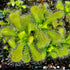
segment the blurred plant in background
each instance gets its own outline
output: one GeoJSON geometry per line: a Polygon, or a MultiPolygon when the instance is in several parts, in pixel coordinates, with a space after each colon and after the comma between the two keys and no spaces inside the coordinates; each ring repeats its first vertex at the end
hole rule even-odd
{"type": "Polygon", "coordinates": [[[26,5],[23,5],[23,3],[24,1],[19,0],[13,1],[15,0],[10,0],[10,3],[9,1],[8,6],[12,9],[16,9],[21,11],[21,12],[25,11],[26,13],[26,5]]]}
{"type": "Polygon", "coordinates": [[[70,1],[65,1],[65,5],[64,6],[61,0],[58,0],[57,5],[56,3],[56,8],[65,12],[65,18],[66,26],[66,30],[68,28],[69,31],[70,25],[70,1]],[[69,27],[67,27],[67,26],[68,26],[69,27]]]}
{"type": "Polygon", "coordinates": [[[0,11],[2,13],[2,17],[6,19],[3,20],[7,21],[6,17],[10,14],[11,11],[17,9],[15,10],[19,10],[23,13],[26,13],[27,11],[28,10],[26,5],[24,5],[24,1],[18,0],[14,1],[16,0],[10,0],[7,4],[6,8],[3,8],[5,9],[0,11]]]}

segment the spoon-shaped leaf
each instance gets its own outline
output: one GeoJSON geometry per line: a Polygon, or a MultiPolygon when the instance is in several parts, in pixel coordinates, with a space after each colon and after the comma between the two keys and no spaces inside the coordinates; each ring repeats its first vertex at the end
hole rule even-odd
{"type": "Polygon", "coordinates": [[[44,24],[45,25],[46,25],[55,20],[58,19],[62,18],[64,16],[64,12],[60,11],[55,12],[53,15],[52,15],[47,18],[49,19],[45,21],[44,24]],[[57,15],[57,16],[56,17],[56,15],[57,15]]]}
{"type": "Polygon", "coordinates": [[[23,28],[22,27],[20,23],[20,17],[18,13],[18,11],[14,12],[16,13],[11,13],[9,17],[9,20],[19,29],[23,28]]]}
{"type": "Polygon", "coordinates": [[[23,31],[19,33],[18,36],[21,40],[25,35],[25,31],[23,31]]]}
{"type": "Polygon", "coordinates": [[[40,61],[41,59],[41,53],[37,50],[33,44],[32,44],[28,47],[30,47],[30,52],[31,50],[32,57],[34,61],[40,61]]]}
{"type": "Polygon", "coordinates": [[[22,60],[26,63],[28,63],[30,60],[30,55],[28,46],[25,46],[25,51],[24,49],[22,60]]]}
{"type": "Polygon", "coordinates": [[[1,31],[2,34],[5,35],[10,35],[8,36],[12,35],[10,36],[16,36],[16,33],[12,30],[11,30],[8,28],[3,28],[1,31]]]}
{"type": "Polygon", "coordinates": [[[13,62],[18,62],[22,59],[23,55],[23,50],[24,44],[19,44],[16,50],[13,52],[12,57],[11,57],[13,62]]]}
{"type": "Polygon", "coordinates": [[[39,8],[37,6],[33,6],[31,9],[31,13],[32,13],[36,21],[36,22],[40,22],[40,19],[38,15],[39,13],[39,8]]]}
{"type": "Polygon", "coordinates": [[[42,49],[41,55],[41,59],[44,60],[46,56],[46,49],[44,49],[43,51],[42,49]]]}
{"type": "Polygon", "coordinates": [[[54,44],[58,43],[63,42],[62,38],[59,33],[57,33],[53,30],[49,31],[47,31],[48,34],[51,38],[54,44]]]}
{"type": "Polygon", "coordinates": [[[16,47],[16,44],[14,39],[13,38],[9,40],[8,43],[12,49],[13,48],[16,47]]]}
{"type": "Polygon", "coordinates": [[[49,45],[50,41],[50,40],[49,36],[44,33],[45,32],[40,31],[38,37],[37,47],[40,48],[44,48],[49,45]]]}

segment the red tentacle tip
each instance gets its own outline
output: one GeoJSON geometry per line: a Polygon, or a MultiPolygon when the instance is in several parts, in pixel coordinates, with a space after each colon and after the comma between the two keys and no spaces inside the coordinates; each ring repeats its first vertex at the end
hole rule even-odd
{"type": "Polygon", "coordinates": [[[41,4],[44,5],[43,0],[41,0],[41,4]]]}

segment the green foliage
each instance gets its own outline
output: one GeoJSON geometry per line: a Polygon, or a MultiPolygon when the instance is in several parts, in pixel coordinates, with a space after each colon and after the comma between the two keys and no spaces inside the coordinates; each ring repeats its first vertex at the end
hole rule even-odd
{"type": "Polygon", "coordinates": [[[10,23],[6,23],[2,21],[0,21],[0,25],[8,25],[10,23]]]}
{"type": "Polygon", "coordinates": [[[10,39],[9,38],[8,43],[12,49],[13,48],[16,47],[16,44],[14,39],[12,39],[14,38],[10,39]],[[13,44],[13,45],[12,46],[12,44],[13,44]]]}
{"type": "Polygon", "coordinates": [[[66,39],[65,42],[65,43],[70,44],[70,34],[69,34],[66,39]]]}
{"type": "Polygon", "coordinates": [[[22,25],[21,27],[20,21],[20,17],[18,13],[16,12],[14,13],[12,13],[9,17],[9,19],[11,22],[12,23],[19,29],[21,29],[22,25]],[[13,19],[14,17],[14,21],[13,19]],[[15,17],[16,17],[16,18],[15,19],[15,17]],[[17,23],[17,24],[16,25],[16,23],[17,23]]]}
{"type": "Polygon", "coordinates": [[[57,54],[54,52],[50,52],[50,56],[54,59],[57,58],[57,54]]]}
{"type": "Polygon", "coordinates": [[[56,3],[56,8],[62,10],[64,10],[64,6],[63,5],[62,0],[58,0],[57,5],[56,3]]]}
{"type": "Polygon", "coordinates": [[[31,13],[32,13],[37,23],[42,23],[42,20],[44,20],[44,15],[46,11],[46,8],[45,7],[41,5],[42,6],[36,7],[38,6],[33,6],[31,9],[31,13]],[[34,11],[35,11],[35,12],[34,13],[34,11]]]}
{"type": "Polygon", "coordinates": [[[52,30],[51,31],[47,31],[48,35],[51,37],[53,44],[56,44],[64,42],[61,40],[63,40],[61,36],[59,36],[61,35],[55,32],[57,31],[52,30]]]}
{"type": "Polygon", "coordinates": [[[4,9],[3,14],[5,16],[10,13],[11,10],[9,9],[4,9]]]}
{"type": "Polygon", "coordinates": [[[65,46],[61,45],[63,46],[61,47],[60,48],[55,50],[55,51],[59,57],[63,57],[64,55],[68,55],[68,50],[67,45],[63,45],[65,46]],[[61,54],[61,52],[62,52],[62,53],[61,54]]]}
{"type": "Polygon", "coordinates": [[[23,54],[24,52],[22,59],[25,63],[29,62],[31,58],[30,57],[29,49],[28,46],[26,46],[24,51],[23,54]]]}
{"type": "Polygon", "coordinates": [[[56,8],[60,10],[64,11],[66,18],[66,22],[69,22],[70,20],[70,1],[65,1],[65,8],[62,2],[62,0],[58,0],[58,3],[56,4],[56,8]]]}
{"type": "Polygon", "coordinates": [[[59,19],[64,16],[64,13],[62,11],[58,11],[56,12],[47,18],[49,19],[45,21],[44,24],[45,25],[46,25],[57,19],[59,19]],[[57,16],[56,17],[56,15],[57,15],[57,16]]]}
{"type": "Polygon", "coordinates": [[[67,15],[66,20],[68,22],[70,22],[70,1],[65,1],[65,7],[66,17],[67,15]]]}
{"type": "Polygon", "coordinates": [[[0,14],[1,13],[4,11],[0,10],[0,14]]]}
{"type": "Polygon", "coordinates": [[[23,51],[24,43],[22,44],[23,43],[19,44],[15,51],[13,52],[12,53],[12,59],[11,57],[12,61],[17,62],[18,62],[22,59],[23,55],[22,53],[23,51]]]}
{"type": "MultiPolygon", "coordinates": [[[[14,9],[19,10],[23,13],[27,12],[27,8],[26,5],[23,4],[23,1],[19,0],[14,1],[16,0],[9,0],[11,1],[7,3],[8,8],[6,8],[3,10],[0,11],[3,13],[4,17],[5,17],[11,13],[9,12],[16,10],[14,9]]],[[[6,20],[6,19],[5,18],[5,20],[6,20]]]]}
{"type": "Polygon", "coordinates": [[[9,36],[16,36],[16,33],[12,30],[11,30],[8,28],[3,28],[1,31],[2,35],[9,36]]]}
{"type": "Polygon", "coordinates": [[[70,13],[70,1],[65,1],[65,11],[68,13],[70,13]]]}
{"type": "Polygon", "coordinates": [[[69,54],[68,49],[69,51],[68,45],[66,44],[57,45],[59,46],[59,47],[52,45],[52,49],[50,49],[51,47],[50,45],[49,51],[49,55],[53,58],[62,57],[69,54]]]}
{"type": "Polygon", "coordinates": [[[8,46],[4,46],[4,49],[7,50],[8,50],[8,46]]]}
{"type": "Polygon", "coordinates": [[[45,49],[43,50],[42,51],[41,56],[41,60],[44,60],[46,56],[46,49],[45,49]]]}
{"type": "Polygon", "coordinates": [[[10,3],[9,1],[8,6],[16,7],[14,8],[16,9],[20,9],[18,10],[26,9],[26,7],[27,6],[23,5],[23,1],[19,0],[14,1],[16,0],[10,0],[10,3]]]}
{"type": "Polygon", "coordinates": [[[41,59],[41,53],[35,48],[33,44],[30,45],[30,49],[31,51],[33,60],[38,61],[42,60],[41,59]]]}
{"type": "Polygon", "coordinates": [[[44,33],[41,31],[40,31],[37,38],[38,39],[37,46],[39,48],[44,48],[49,45],[50,41],[51,41],[48,35],[44,33]]]}
{"type": "MultiPolygon", "coordinates": [[[[13,12],[9,15],[8,19],[8,23],[10,23],[5,27],[1,29],[1,34],[3,38],[9,45],[11,47],[9,55],[10,53],[11,55],[10,57],[13,62],[20,62],[21,60],[25,63],[31,62],[29,61],[32,59],[34,60],[32,61],[37,61],[37,62],[45,59],[47,55],[48,56],[51,56],[53,58],[61,57],[65,55],[68,55],[69,54],[68,49],[69,51],[69,44],[70,36],[69,34],[66,38],[66,34],[64,25],[61,19],[64,17],[64,13],[60,7],[59,9],[61,9],[61,10],[54,12],[53,12],[48,9],[46,9],[46,7],[42,5],[38,6],[39,7],[35,6],[32,6],[30,12],[31,10],[31,14],[28,14],[20,15],[21,13],[19,11],[13,12]]],[[[1,21],[2,22],[2,26],[3,26],[6,24],[1,21]]]]}

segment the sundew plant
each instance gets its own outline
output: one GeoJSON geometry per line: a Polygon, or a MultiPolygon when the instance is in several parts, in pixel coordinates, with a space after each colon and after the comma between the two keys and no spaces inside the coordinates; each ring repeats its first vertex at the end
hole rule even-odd
{"type": "MultiPolygon", "coordinates": [[[[1,40],[4,40],[4,42],[9,44],[10,48],[8,49],[9,51],[9,57],[11,58],[12,62],[17,62],[24,61],[22,62],[27,63],[31,61],[36,61],[36,62],[45,60],[46,58],[50,56],[54,59],[58,57],[64,57],[64,56],[69,54],[70,40],[70,34],[67,35],[66,32],[65,25],[63,21],[64,16],[65,18],[66,13],[60,6],[61,4],[63,8],[64,8],[62,4],[60,3],[58,4],[57,2],[57,9],[61,9],[54,12],[44,6],[45,5],[33,6],[31,7],[30,12],[29,14],[22,14],[20,13],[22,12],[18,11],[13,12],[13,10],[10,15],[8,17],[8,23],[6,23],[2,21],[0,21],[0,26],[1,24],[2,28],[0,28],[0,34],[1,40]]],[[[67,3],[66,7],[68,5],[67,3]]]]}

